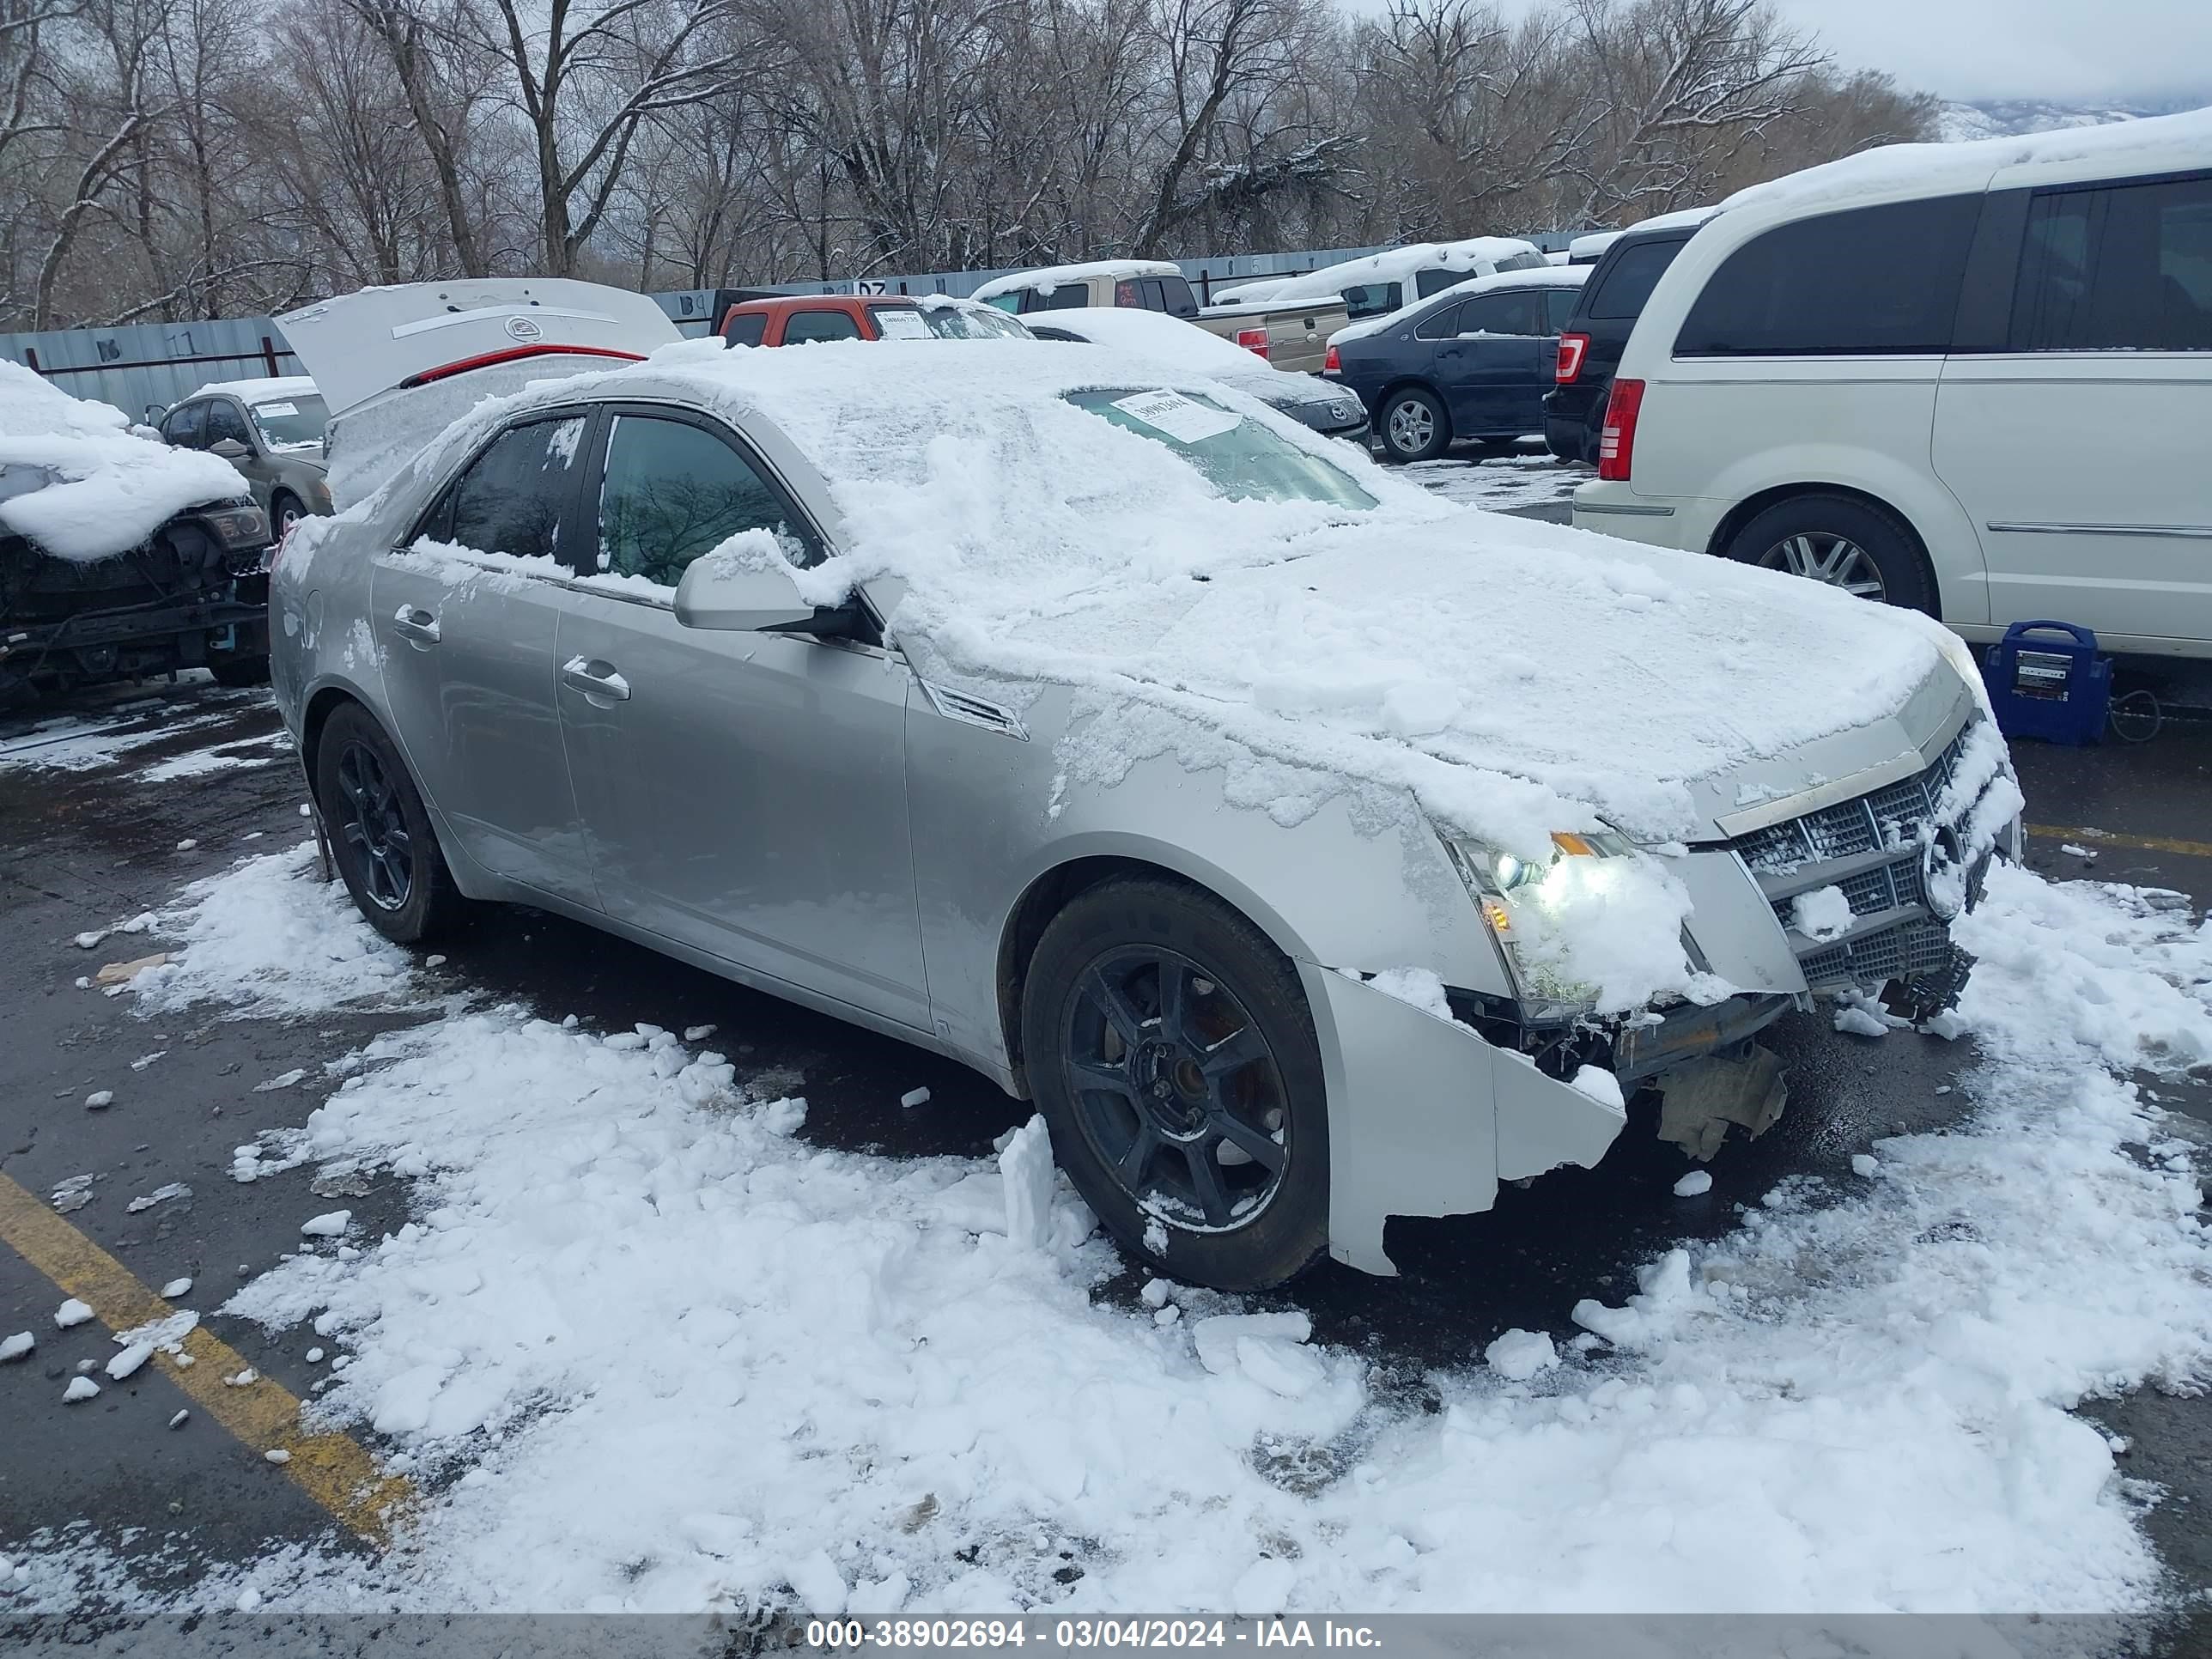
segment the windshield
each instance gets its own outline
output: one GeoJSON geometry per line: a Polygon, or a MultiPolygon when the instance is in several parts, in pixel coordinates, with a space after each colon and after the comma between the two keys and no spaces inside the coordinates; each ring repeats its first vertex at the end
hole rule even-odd
{"type": "Polygon", "coordinates": [[[319,447],[323,441],[327,416],[325,400],[317,393],[252,404],[252,417],[265,445],[271,449],[285,450],[319,447]]]}
{"type": "Polygon", "coordinates": [[[1277,502],[1312,501],[1358,511],[1374,507],[1376,500],[1358,486],[1349,476],[1265,427],[1225,409],[1211,398],[1166,391],[1122,388],[1066,393],[1068,401],[1125,428],[1159,442],[1189,462],[1220,491],[1232,499],[1277,502]]]}
{"type": "Polygon", "coordinates": [[[929,330],[939,337],[956,339],[1000,338],[1030,338],[1030,331],[1024,325],[1000,309],[985,305],[961,306],[941,304],[924,307],[921,313],[929,330]]]}

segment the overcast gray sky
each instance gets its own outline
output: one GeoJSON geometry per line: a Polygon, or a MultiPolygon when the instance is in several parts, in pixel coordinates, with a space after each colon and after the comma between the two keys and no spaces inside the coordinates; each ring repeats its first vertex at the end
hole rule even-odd
{"type": "Polygon", "coordinates": [[[1950,98],[2043,97],[2062,101],[2155,100],[2199,94],[2212,100],[2212,0],[1775,0],[1782,14],[1816,32],[1843,62],[1886,70],[1906,82],[1950,98]]]}
{"type": "MultiPolygon", "coordinates": [[[[2161,101],[2179,96],[2212,103],[2212,0],[1772,0],[1784,16],[1815,32],[1844,64],[1886,70],[1910,86],[1954,99],[2036,98],[2060,101],[2161,101]]],[[[1353,9],[1371,15],[1385,10],[1388,0],[1342,0],[1353,9]]],[[[1498,0],[1508,13],[1518,15],[1544,0],[1498,0]]]]}

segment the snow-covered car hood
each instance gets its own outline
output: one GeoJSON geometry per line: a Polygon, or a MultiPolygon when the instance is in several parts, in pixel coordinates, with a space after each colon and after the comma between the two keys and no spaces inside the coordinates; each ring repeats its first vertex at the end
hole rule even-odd
{"type": "Polygon", "coordinates": [[[0,489],[0,526],[57,556],[84,563],[110,557],[137,546],[179,511],[204,503],[237,499],[246,492],[237,472],[220,457],[167,446],[110,405],[70,397],[22,365],[0,360],[0,467],[19,485],[27,473],[44,475],[41,488],[0,489]]]}

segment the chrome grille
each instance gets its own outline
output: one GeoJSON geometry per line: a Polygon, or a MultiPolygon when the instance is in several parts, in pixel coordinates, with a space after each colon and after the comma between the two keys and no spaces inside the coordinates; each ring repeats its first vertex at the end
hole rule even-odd
{"type": "MultiPolygon", "coordinates": [[[[1889,981],[1944,971],[1954,959],[1948,926],[1929,909],[1923,847],[1938,804],[1954,775],[1974,722],[1969,721],[1923,772],[1858,797],[1737,837],[1730,843],[1753,872],[1797,955],[1809,986],[1817,991],[1854,986],[1876,989],[1889,981]],[[1799,896],[1832,886],[1840,890],[1858,927],[1841,939],[1815,940],[1794,931],[1794,904],[1799,896]]],[[[1978,895],[1978,869],[1969,891],[1978,895]]]]}

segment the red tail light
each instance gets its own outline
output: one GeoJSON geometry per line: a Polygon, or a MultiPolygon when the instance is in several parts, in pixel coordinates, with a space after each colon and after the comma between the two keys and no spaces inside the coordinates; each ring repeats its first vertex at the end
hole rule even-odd
{"type": "Polygon", "coordinates": [[[1269,341],[1267,331],[1264,326],[1241,328],[1237,334],[1237,344],[1264,359],[1269,356],[1269,341]]]}
{"type": "Polygon", "coordinates": [[[1628,483],[1631,476],[1635,436],[1645,383],[1638,380],[1616,379],[1613,381],[1601,436],[1597,476],[1601,481],[1628,483]]]}
{"type": "Polygon", "coordinates": [[[1565,333],[1559,337],[1554,379],[1560,385],[1572,384],[1577,378],[1589,343],[1589,337],[1586,334],[1565,333]]]}
{"type": "Polygon", "coordinates": [[[1323,373],[1340,372],[1340,359],[1338,347],[1333,343],[1327,346],[1323,367],[1323,373]]]}

